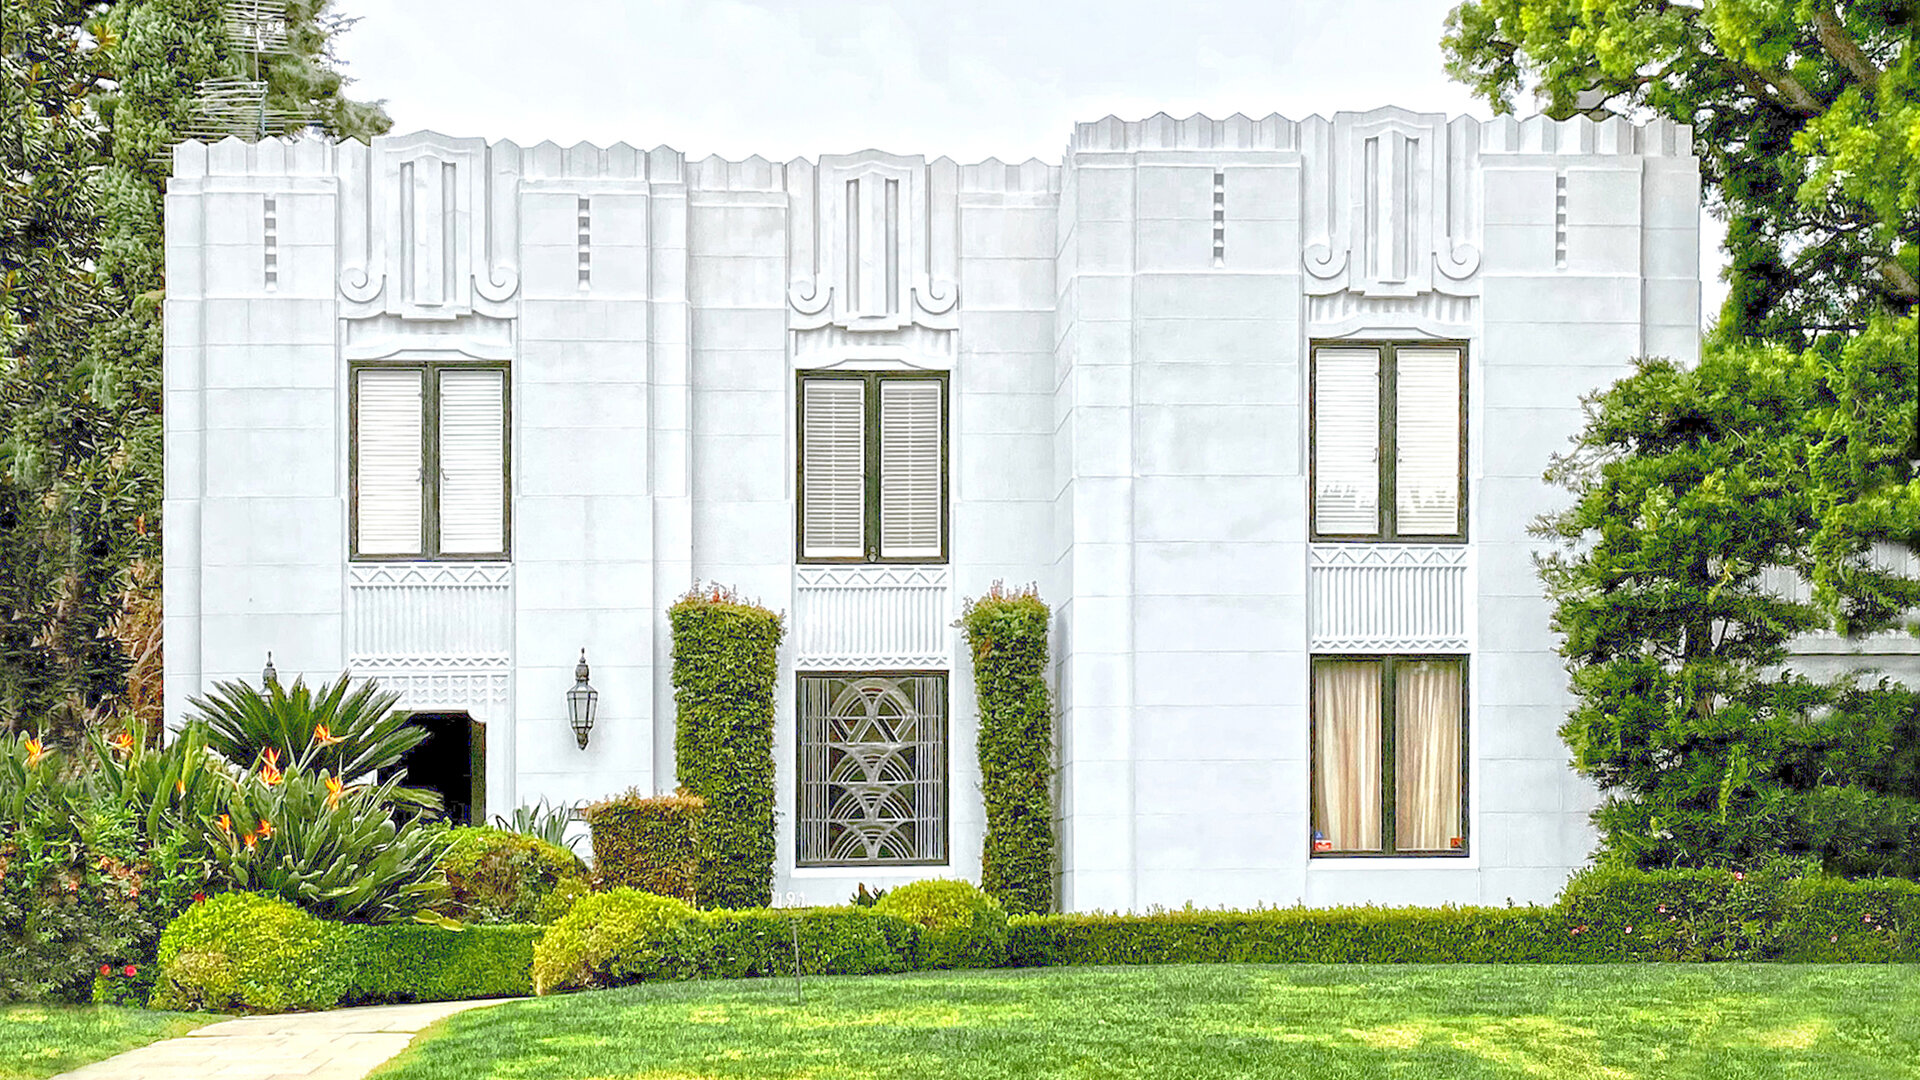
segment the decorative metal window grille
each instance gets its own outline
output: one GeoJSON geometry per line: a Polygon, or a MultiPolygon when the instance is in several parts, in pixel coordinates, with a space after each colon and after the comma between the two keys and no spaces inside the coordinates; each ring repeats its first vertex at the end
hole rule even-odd
{"type": "Polygon", "coordinates": [[[946,676],[942,673],[806,675],[799,677],[799,796],[797,860],[800,865],[942,864],[946,863],[946,676]]]}

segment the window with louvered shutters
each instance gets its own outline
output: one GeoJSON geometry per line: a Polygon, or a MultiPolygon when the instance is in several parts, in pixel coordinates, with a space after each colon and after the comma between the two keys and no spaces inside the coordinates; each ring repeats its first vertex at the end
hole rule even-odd
{"type": "Polygon", "coordinates": [[[880,553],[887,558],[939,557],[942,545],[942,383],[931,379],[895,380],[880,382],[880,553]]]}
{"type": "Polygon", "coordinates": [[[1460,530],[1459,516],[1461,424],[1459,351],[1451,349],[1401,348],[1396,351],[1395,530],[1399,536],[1456,535],[1460,530]]]}
{"type": "Polygon", "coordinates": [[[357,373],[355,446],[356,552],[365,555],[404,555],[422,553],[422,372],[418,370],[362,370],[357,373]]]}
{"type": "Polygon", "coordinates": [[[1322,348],[1314,352],[1313,413],[1314,435],[1314,532],[1323,535],[1370,535],[1379,533],[1379,390],[1380,356],[1376,349],[1322,348]]]}
{"type": "Polygon", "coordinates": [[[860,557],[863,552],[865,513],[865,380],[822,378],[803,381],[801,453],[802,554],[807,557],[860,557]]]}
{"type": "Polygon", "coordinates": [[[445,370],[439,373],[439,549],[442,554],[497,554],[505,550],[505,372],[497,370],[445,370]]]}

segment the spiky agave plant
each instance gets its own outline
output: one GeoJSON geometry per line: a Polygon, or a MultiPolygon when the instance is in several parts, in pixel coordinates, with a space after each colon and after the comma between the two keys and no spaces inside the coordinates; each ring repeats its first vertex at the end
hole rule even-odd
{"type": "Polygon", "coordinates": [[[570,806],[552,806],[544,796],[536,803],[515,807],[511,820],[501,814],[493,817],[495,827],[536,838],[574,852],[581,837],[577,835],[570,840],[566,838],[567,827],[576,815],[570,806]]]}
{"type": "MultiPolygon", "coordinates": [[[[207,728],[207,745],[242,769],[252,769],[270,748],[280,764],[311,772],[324,771],[348,783],[397,765],[404,755],[427,738],[427,732],[393,710],[401,696],[368,679],[350,691],[351,678],[343,673],[339,680],[310,689],[297,677],[289,689],[274,680],[258,691],[246,682],[219,682],[207,698],[189,698],[207,728]]],[[[413,789],[395,788],[399,801],[420,801],[406,794],[413,789]]]]}

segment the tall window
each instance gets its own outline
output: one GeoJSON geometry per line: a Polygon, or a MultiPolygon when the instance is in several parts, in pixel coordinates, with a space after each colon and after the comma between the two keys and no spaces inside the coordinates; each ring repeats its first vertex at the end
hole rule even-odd
{"type": "Polygon", "coordinates": [[[1436,540],[1465,539],[1465,349],[1459,345],[1337,343],[1314,346],[1312,369],[1312,532],[1316,539],[1436,540]]]}
{"type": "Polygon", "coordinates": [[[947,529],[947,382],[944,373],[912,374],[834,373],[801,376],[799,388],[798,556],[805,562],[945,562],[947,529]]]}
{"type": "Polygon", "coordinates": [[[797,862],[803,865],[942,864],[947,861],[946,736],[946,677],[944,673],[857,674],[799,676],[799,766],[797,862]]]}
{"type": "Polygon", "coordinates": [[[507,370],[499,365],[460,364],[360,365],[352,369],[351,530],[355,558],[499,558],[507,555],[509,531],[508,474],[509,419],[507,370]]]}
{"type": "Polygon", "coordinates": [[[1463,855],[1467,853],[1465,765],[1465,659],[1457,657],[1316,658],[1312,665],[1313,851],[1315,855],[1463,855]]]}

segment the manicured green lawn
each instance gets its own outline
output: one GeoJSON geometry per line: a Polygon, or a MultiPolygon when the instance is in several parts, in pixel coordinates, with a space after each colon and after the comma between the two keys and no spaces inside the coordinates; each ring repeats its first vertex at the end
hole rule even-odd
{"type": "Polygon", "coordinates": [[[151,1042],[180,1035],[213,1020],[225,1019],[219,1016],[101,1006],[13,1005],[0,1007],[0,1080],[38,1080],[151,1042]]]}
{"type": "Polygon", "coordinates": [[[1203,966],[1021,970],[807,979],[804,1004],[795,1005],[791,979],[656,984],[507,1004],[453,1016],[375,1074],[381,1080],[507,1080],[755,1078],[1064,1078],[1390,1077],[1701,1078],[1800,1076],[1820,1079],[1920,1077],[1920,967],[1870,965],[1673,964],[1600,966],[1203,966]]]}

